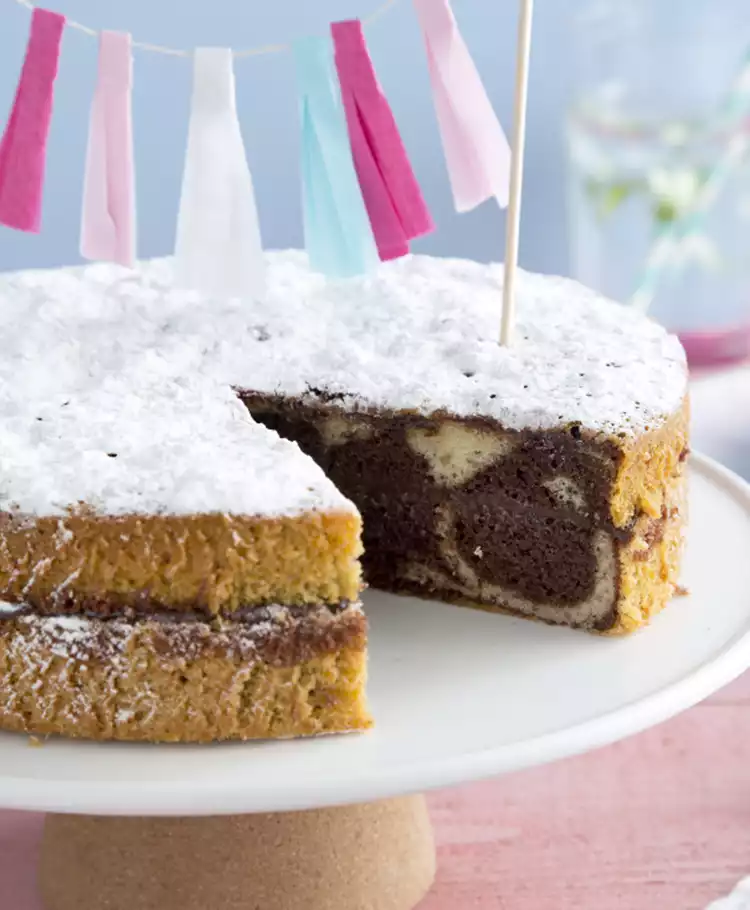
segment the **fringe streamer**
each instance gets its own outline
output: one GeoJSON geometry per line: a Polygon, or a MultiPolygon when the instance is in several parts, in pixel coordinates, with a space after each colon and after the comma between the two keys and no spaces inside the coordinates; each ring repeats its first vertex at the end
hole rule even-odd
{"type": "Polygon", "coordinates": [[[331,24],[336,63],[354,162],[360,186],[381,260],[394,259],[409,253],[409,241],[434,231],[434,225],[411,166],[391,109],[378,81],[366,44],[361,23],[358,19],[331,24]]]}
{"type": "Polygon", "coordinates": [[[248,166],[236,110],[232,50],[227,48],[197,48],[194,53],[192,104],[177,230],[175,271],[177,284],[215,297],[259,297],[265,292],[265,266],[252,179],[248,166]]]}
{"type": "Polygon", "coordinates": [[[30,33],[21,74],[10,116],[0,144],[0,223],[22,231],[38,233],[40,229],[47,141],[53,106],[54,84],[57,73],[61,41],[66,19],[62,15],[35,7],[32,15],[30,33]]]}
{"type": "Polygon", "coordinates": [[[102,30],[100,37],[98,77],[91,109],[84,186],[80,252],[85,259],[108,260],[132,268],[136,259],[134,176],[132,122],[132,51],[130,34],[102,30]]]}
{"type": "Polygon", "coordinates": [[[469,211],[493,196],[503,209],[508,203],[510,164],[510,150],[508,142],[487,95],[478,72],[459,30],[448,0],[413,0],[426,46],[434,101],[456,209],[459,213],[469,211]]]}
{"type": "Polygon", "coordinates": [[[299,40],[293,44],[300,98],[301,136],[301,162],[305,239],[311,266],[331,278],[345,278],[368,272],[378,264],[378,255],[354,166],[340,91],[336,79],[331,42],[325,38],[312,37],[299,40]]]}

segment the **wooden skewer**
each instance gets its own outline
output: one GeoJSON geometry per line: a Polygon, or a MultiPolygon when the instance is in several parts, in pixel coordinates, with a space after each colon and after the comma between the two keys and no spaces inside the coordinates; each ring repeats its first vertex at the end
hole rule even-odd
{"type": "Polygon", "coordinates": [[[510,345],[513,340],[515,316],[515,282],[517,270],[525,142],[529,68],[532,28],[533,0],[521,0],[518,31],[513,134],[508,211],[507,220],[505,264],[500,339],[502,345],[510,345]]]}

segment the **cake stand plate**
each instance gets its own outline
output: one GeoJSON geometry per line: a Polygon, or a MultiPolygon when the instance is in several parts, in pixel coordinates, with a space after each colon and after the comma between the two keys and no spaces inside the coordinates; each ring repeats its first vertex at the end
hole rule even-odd
{"type": "Polygon", "coordinates": [[[74,814],[50,816],[43,852],[43,888],[49,910],[182,908],[290,910],[323,908],[405,910],[423,895],[434,873],[434,856],[422,798],[407,794],[507,772],[586,751],[648,728],[695,704],[750,667],[750,486],[710,460],[695,455],[691,462],[690,493],[691,521],[683,582],[691,593],[677,598],[647,629],[628,638],[605,639],[512,618],[371,592],[364,599],[371,623],[370,698],[378,726],[366,735],[299,741],[195,747],[99,744],[51,740],[34,749],[23,736],[0,735],[0,806],[74,814]],[[129,863],[114,861],[125,852],[129,863]]]}

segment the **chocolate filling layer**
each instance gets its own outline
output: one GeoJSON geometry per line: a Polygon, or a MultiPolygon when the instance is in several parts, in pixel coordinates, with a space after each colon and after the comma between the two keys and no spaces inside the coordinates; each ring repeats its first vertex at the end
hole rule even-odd
{"type": "Polygon", "coordinates": [[[129,611],[106,618],[87,616],[42,616],[26,606],[0,612],[0,636],[12,630],[37,636],[56,655],[70,657],[80,661],[111,660],[133,646],[134,640],[166,659],[230,658],[243,661],[258,660],[273,666],[294,666],[314,657],[346,649],[363,650],[366,645],[367,628],[366,619],[359,605],[342,604],[337,607],[322,606],[307,608],[275,606],[249,608],[240,618],[230,620],[219,618],[207,622],[201,614],[163,613],[146,616],[129,611]]]}
{"type": "MultiPolygon", "coordinates": [[[[67,597],[63,594],[56,596],[53,601],[44,597],[25,596],[22,600],[4,595],[1,602],[19,607],[15,614],[30,613],[47,616],[81,616],[103,620],[120,619],[130,622],[148,618],[170,623],[211,622],[215,620],[223,620],[241,622],[253,622],[266,611],[279,609],[280,605],[274,602],[250,604],[232,611],[222,611],[217,615],[201,604],[180,605],[179,609],[166,609],[162,603],[153,599],[145,592],[128,592],[124,597],[112,592],[103,592],[99,595],[86,597],[79,594],[67,597]]],[[[283,605],[283,609],[296,617],[323,607],[335,614],[343,611],[351,602],[343,599],[338,604],[312,605],[283,605]]],[[[0,622],[9,617],[9,612],[0,610],[0,622]]]]}

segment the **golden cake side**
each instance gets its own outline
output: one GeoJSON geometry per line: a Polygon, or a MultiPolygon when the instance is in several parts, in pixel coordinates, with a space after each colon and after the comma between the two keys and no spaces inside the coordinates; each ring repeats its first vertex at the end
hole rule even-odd
{"type": "Polygon", "coordinates": [[[620,546],[618,554],[619,574],[617,622],[610,631],[614,633],[630,632],[644,625],[668,603],[678,586],[687,520],[687,466],[689,450],[689,400],[686,396],[681,408],[656,429],[646,432],[623,447],[621,461],[612,496],[612,520],[616,527],[628,531],[628,540],[620,546]]]}
{"type": "Polygon", "coordinates": [[[0,514],[0,600],[29,603],[40,613],[86,612],[104,615],[128,608],[151,612],[161,610],[200,611],[210,614],[229,614],[248,605],[271,603],[292,605],[357,601],[361,588],[359,561],[361,520],[355,512],[334,510],[279,517],[246,516],[225,514],[101,516],[88,509],[61,517],[0,514]]]}
{"type": "Polygon", "coordinates": [[[43,617],[30,613],[0,622],[0,728],[40,735],[59,735],[91,739],[166,742],[208,742],[218,740],[295,737],[366,729],[372,724],[364,696],[366,677],[366,622],[360,607],[351,606],[335,612],[323,606],[296,612],[283,608],[255,610],[255,616],[211,625],[195,619],[90,619],[78,616],[43,617]]]}

